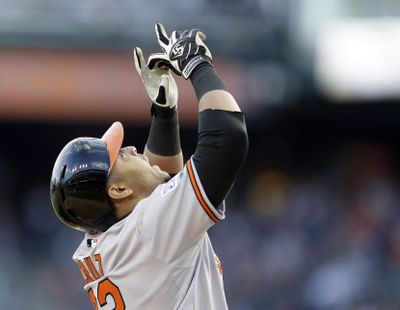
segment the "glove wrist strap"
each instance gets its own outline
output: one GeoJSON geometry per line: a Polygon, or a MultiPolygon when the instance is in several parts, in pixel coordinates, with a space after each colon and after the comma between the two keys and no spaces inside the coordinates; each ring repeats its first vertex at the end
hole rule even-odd
{"type": "Polygon", "coordinates": [[[198,55],[190,59],[183,69],[182,72],[182,76],[187,80],[195,69],[197,67],[203,63],[208,63],[211,67],[212,65],[211,60],[207,57],[204,55],[198,55]]]}

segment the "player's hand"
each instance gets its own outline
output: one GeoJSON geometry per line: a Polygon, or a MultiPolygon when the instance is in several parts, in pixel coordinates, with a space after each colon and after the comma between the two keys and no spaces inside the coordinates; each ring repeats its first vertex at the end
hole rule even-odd
{"type": "Polygon", "coordinates": [[[161,23],[156,23],[155,29],[158,41],[165,54],[152,54],[149,58],[149,67],[152,68],[158,64],[170,67],[176,73],[183,76],[187,80],[195,68],[202,63],[208,63],[212,66],[212,56],[204,41],[206,38],[205,34],[196,29],[180,31],[173,31],[169,38],[164,28],[161,23]]]}
{"type": "Polygon", "coordinates": [[[161,59],[157,62],[154,61],[153,69],[149,68],[145,61],[142,50],[137,47],[134,50],[135,67],[139,75],[152,102],[162,107],[173,108],[177,106],[178,94],[178,89],[175,81],[169,68],[163,64],[161,59]]]}

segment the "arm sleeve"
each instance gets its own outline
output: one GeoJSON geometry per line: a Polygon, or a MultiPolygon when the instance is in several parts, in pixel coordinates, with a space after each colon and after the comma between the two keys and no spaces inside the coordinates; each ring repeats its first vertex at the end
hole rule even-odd
{"type": "Polygon", "coordinates": [[[149,133],[148,138],[146,145],[151,152],[160,156],[172,156],[180,153],[181,149],[179,131],[178,111],[176,107],[172,108],[167,108],[161,107],[153,103],[151,108],[152,120],[149,133]]]}
{"type": "Polygon", "coordinates": [[[244,116],[242,112],[233,112],[218,110],[205,110],[199,114],[199,124],[197,148],[193,157],[193,161],[196,167],[201,183],[208,198],[213,206],[218,206],[225,198],[228,194],[244,162],[248,148],[248,140],[244,116]]]}

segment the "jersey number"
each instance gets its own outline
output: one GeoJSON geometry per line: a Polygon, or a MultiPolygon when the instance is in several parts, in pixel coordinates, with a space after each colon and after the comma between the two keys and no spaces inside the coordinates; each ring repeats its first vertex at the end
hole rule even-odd
{"type": "Polygon", "coordinates": [[[90,300],[95,310],[98,310],[98,304],[102,307],[108,304],[106,300],[109,295],[113,298],[115,305],[114,310],[125,310],[126,308],[124,300],[118,287],[110,280],[107,278],[98,283],[97,290],[97,301],[94,293],[92,289],[88,290],[90,300]]]}

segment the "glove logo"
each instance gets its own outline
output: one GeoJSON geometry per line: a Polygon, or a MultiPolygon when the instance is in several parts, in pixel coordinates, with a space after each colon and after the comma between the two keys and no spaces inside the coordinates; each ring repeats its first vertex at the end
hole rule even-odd
{"type": "Polygon", "coordinates": [[[185,41],[183,45],[182,43],[184,42],[177,42],[173,47],[171,50],[171,55],[170,59],[173,60],[175,60],[183,55],[186,44],[186,42],[185,41]]]}

